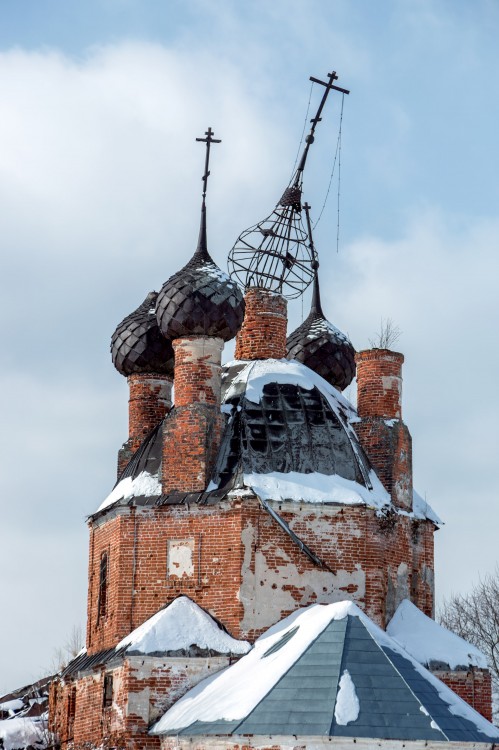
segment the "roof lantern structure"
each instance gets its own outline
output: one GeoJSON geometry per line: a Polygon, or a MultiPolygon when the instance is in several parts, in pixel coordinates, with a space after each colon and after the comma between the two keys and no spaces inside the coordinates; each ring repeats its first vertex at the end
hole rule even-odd
{"type": "Polygon", "coordinates": [[[195,139],[206,144],[205,172],[202,178],[203,186],[200,229],[197,248],[190,261],[164,284],[158,296],[157,305],[157,320],[163,334],[172,339],[193,336],[208,336],[219,337],[226,341],[235,336],[242,322],[244,314],[244,303],[242,295],[236,283],[215,264],[208,251],[207,244],[206,215],[206,197],[208,178],[210,174],[209,167],[210,148],[212,143],[222,142],[213,138],[214,134],[210,126],[206,132],[206,138],[195,139]]]}
{"type": "Polygon", "coordinates": [[[246,289],[253,287],[266,289],[280,294],[289,299],[299,297],[314,279],[316,258],[308,240],[307,230],[302,221],[302,197],[303,175],[310,147],[314,141],[316,125],[322,120],[321,115],[329,93],[333,89],[348,95],[349,91],[332,84],[338,77],[334,71],[329,73],[327,83],[311,76],[310,80],[325,87],[324,92],[315,117],[311,119],[312,126],[305,140],[305,147],[294,176],[271,214],[265,219],[241,233],[229,254],[229,273],[246,289]]]}
{"type": "Polygon", "coordinates": [[[113,363],[118,372],[125,376],[144,373],[155,373],[173,377],[174,355],[171,341],[162,334],[158,326],[156,318],[156,308],[157,292],[152,291],[147,296],[142,304],[122,321],[117,327],[111,338],[111,354],[113,363]]]}
{"type": "MultiPolygon", "coordinates": [[[[321,302],[318,273],[319,263],[316,259],[313,292],[310,313],[302,324],[287,337],[287,358],[299,361],[323,377],[326,381],[340,390],[344,390],[352,381],[356,373],[355,356],[355,351],[348,337],[327,320],[323,312],[321,302]]],[[[305,210],[311,250],[316,258],[312,234],[312,229],[310,219],[310,206],[305,202],[305,210]]]]}

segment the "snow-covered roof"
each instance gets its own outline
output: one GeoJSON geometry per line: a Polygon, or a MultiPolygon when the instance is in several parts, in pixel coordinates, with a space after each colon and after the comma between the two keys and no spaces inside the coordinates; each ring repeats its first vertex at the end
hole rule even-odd
{"type": "Polygon", "coordinates": [[[63,677],[70,676],[89,670],[118,658],[135,655],[164,656],[185,656],[244,655],[251,649],[250,642],[235,639],[227,633],[219,623],[187,596],[179,596],[122,639],[114,648],[89,656],[84,652],[77,656],[62,672],[63,677]]]}
{"type": "Polygon", "coordinates": [[[127,653],[154,654],[159,653],[188,652],[193,646],[202,651],[209,651],[219,654],[246,654],[252,646],[246,641],[237,640],[224,631],[214,619],[187,596],[180,596],[147,620],[118,643],[117,650],[127,646],[127,653]]]}
{"type": "MultiPolygon", "coordinates": [[[[227,427],[217,459],[212,479],[204,493],[199,493],[188,502],[204,502],[209,493],[222,497],[230,490],[249,490],[265,501],[350,505],[366,505],[380,511],[393,510],[390,497],[377,476],[361,446],[353,426],[358,419],[355,409],[339,391],[308,367],[296,361],[268,359],[264,360],[231,362],[223,368],[222,411],[227,417],[227,427]]],[[[162,454],[162,424],[144,442],[112,491],[99,506],[96,513],[101,513],[117,505],[172,502],[162,495],[160,477],[162,454]]],[[[429,519],[438,524],[440,519],[416,492],[412,517],[429,519]]]]}
{"type": "Polygon", "coordinates": [[[487,661],[485,655],[475,647],[457,635],[449,631],[427,616],[407,599],[401,602],[387,628],[387,633],[416,660],[425,666],[430,666],[436,663],[447,665],[450,669],[474,667],[487,668],[487,661]]]}
{"type": "Polygon", "coordinates": [[[367,737],[387,739],[486,742],[499,739],[499,730],[483,718],[407,653],[399,644],[377,626],[352,602],[342,602],[328,605],[313,605],[297,611],[267,631],[256,641],[253,649],[235,664],[200,683],[170,708],[151,730],[154,735],[278,735],[367,737]]]}
{"type": "Polygon", "coordinates": [[[350,421],[355,415],[355,410],[339,391],[308,367],[296,361],[268,359],[245,362],[238,361],[226,365],[223,392],[224,407],[232,406],[229,422],[232,432],[229,451],[221,456],[213,486],[220,488],[237,465],[237,486],[251,490],[265,500],[349,504],[366,504],[377,509],[390,507],[390,498],[366,458],[350,421]]]}

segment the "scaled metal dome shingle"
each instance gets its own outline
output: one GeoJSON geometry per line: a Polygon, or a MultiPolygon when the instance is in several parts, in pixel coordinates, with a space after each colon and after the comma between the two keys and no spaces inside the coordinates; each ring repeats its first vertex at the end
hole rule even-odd
{"type": "Polygon", "coordinates": [[[328,382],[340,390],[344,390],[352,381],[356,373],[355,358],[355,350],[347,336],[340,331],[325,318],[321,306],[318,279],[317,274],[314,281],[314,290],[311,309],[310,313],[303,323],[292,333],[287,337],[287,357],[301,362],[320,375],[328,382]]]}
{"type": "Polygon", "coordinates": [[[219,337],[226,341],[234,337],[241,326],[244,315],[244,300],[239,288],[212,260],[207,250],[206,233],[206,215],[204,204],[202,210],[201,226],[197,250],[189,262],[163,285],[157,300],[157,320],[160,328],[164,335],[171,339],[190,336],[208,336],[219,337]]]}
{"type": "Polygon", "coordinates": [[[151,291],[139,307],[119,324],[112,336],[111,343],[111,353],[113,364],[121,374],[127,376],[139,373],[155,373],[173,376],[174,362],[174,356],[172,344],[161,332],[156,321],[155,307],[158,294],[151,291]]]}

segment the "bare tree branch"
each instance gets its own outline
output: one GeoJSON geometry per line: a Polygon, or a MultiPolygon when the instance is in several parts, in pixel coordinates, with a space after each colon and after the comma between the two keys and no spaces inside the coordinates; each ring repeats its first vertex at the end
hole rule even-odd
{"type": "Polygon", "coordinates": [[[491,672],[494,698],[494,717],[497,722],[499,718],[499,566],[493,575],[488,575],[475,586],[470,593],[454,595],[444,602],[438,614],[438,620],[441,625],[454,632],[481,650],[485,654],[491,672]]]}
{"type": "Polygon", "coordinates": [[[390,349],[401,336],[402,332],[398,326],[396,326],[391,318],[384,320],[381,317],[380,330],[374,334],[373,338],[369,338],[369,343],[371,348],[386,349],[390,349]]]}

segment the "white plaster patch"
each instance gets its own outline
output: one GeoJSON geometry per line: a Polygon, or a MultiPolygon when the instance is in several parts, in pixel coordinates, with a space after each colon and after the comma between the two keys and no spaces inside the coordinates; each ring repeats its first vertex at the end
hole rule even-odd
{"type": "Polygon", "coordinates": [[[189,539],[177,540],[168,540],[167,555],[167,574],[169,578],[175,578],[192,577],[194,574],[194,564],[193,560],[194,546],[194,538],[189,539]]]}
{"type": "Polygon", "coordinates": [[[255,537],[255,530],[248,526],[243,532],[242,539],[245,551],[242,569],[242,582],[239,597],[243,605],[244,614],[241,626],[244,632],[268,627],[281,619],[283,614],[313,603],[326,604],[344,600],[346,595],[356,601],[362,601],[365,596],[365,573],[358,563],[354,572],[338,569],[334,575],[330,571],[317,569],[309,570],[305,576],[289,558],[285,551],[273,545],[257,550],[254,555],[254,573],[250,567],[255,537]],[[270,553],[273,560],[279,559],[278,566],[268,564],[267,557],[270,553]],[[354,588],[352,593],[347,592],[349,587],[354,588]]]}
{"type": "Polygon", "coordinates": [[[131,692],[128,694],[127,709],[127,717],[132,715],[140,717],[145,723],[149,722],[150,689],[151,688],[145,686],[141,691],[135,692],[131,692]]]}

